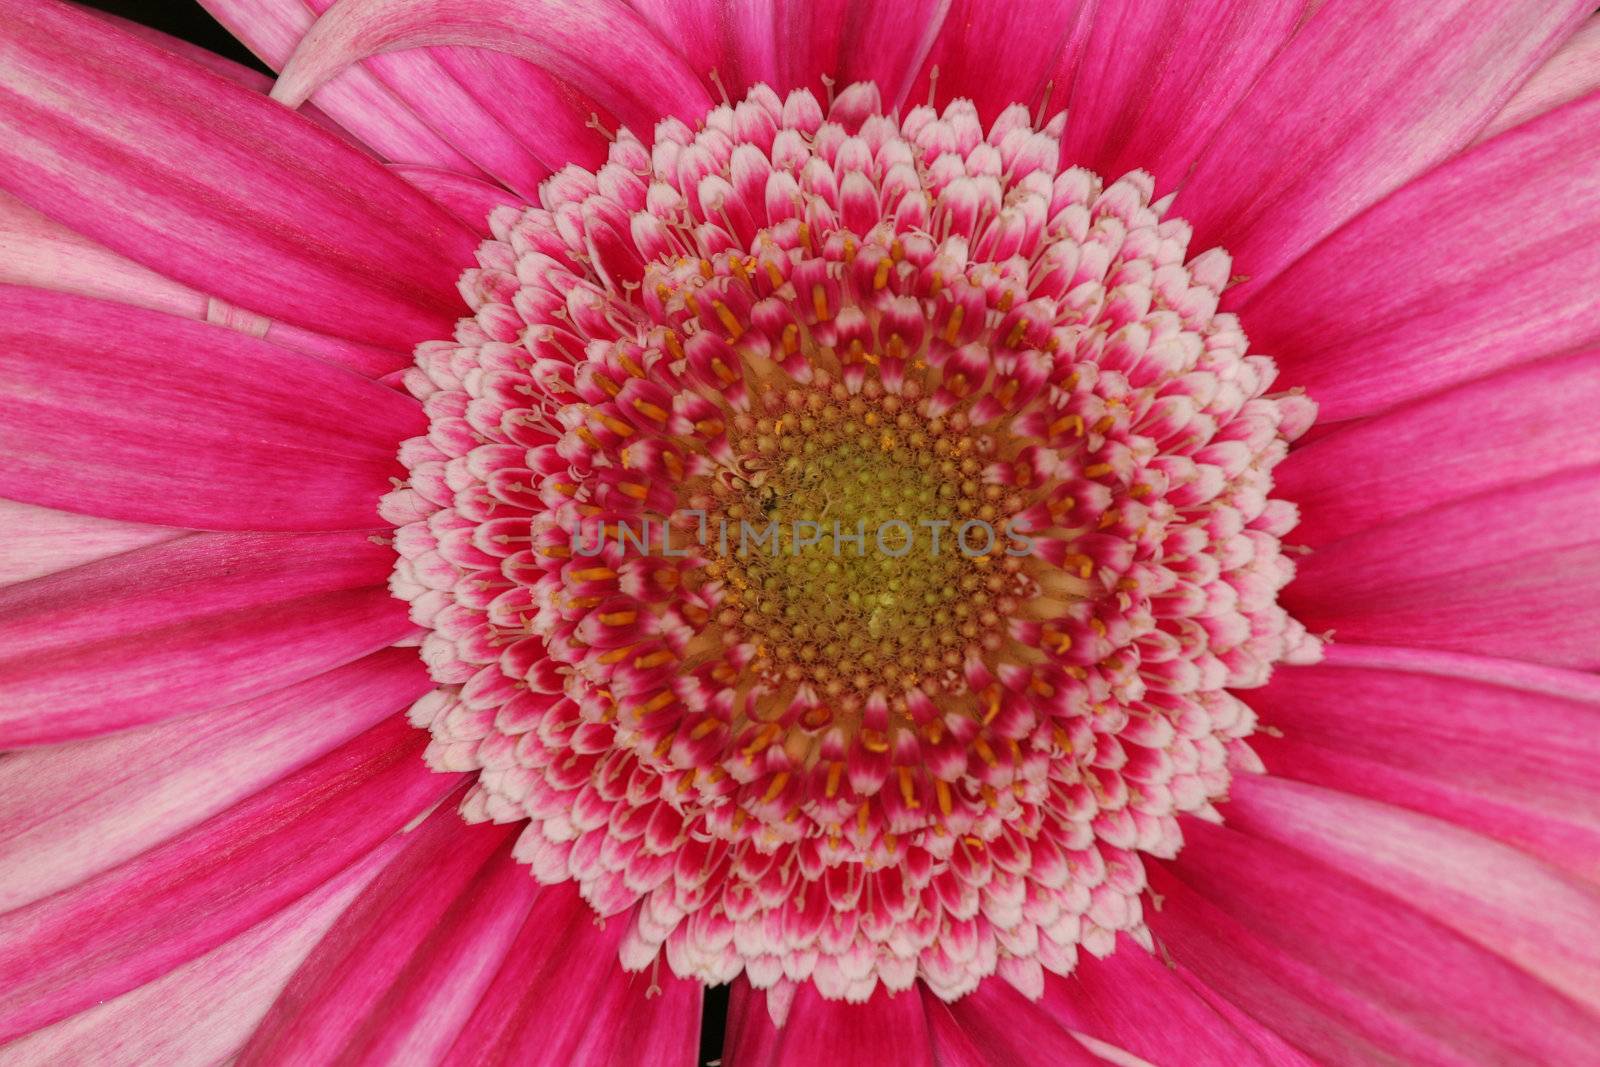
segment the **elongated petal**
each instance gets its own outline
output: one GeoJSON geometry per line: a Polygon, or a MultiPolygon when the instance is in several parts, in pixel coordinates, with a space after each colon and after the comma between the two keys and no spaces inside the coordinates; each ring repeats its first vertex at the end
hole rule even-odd
{"type": "Polygon", "coordinates": [[[690,122],[702,117],[710,101],[704,87],[680,59],[631,10],[612,0],[581,0],[572,4],[549,0],[341,0],[314,26],[286,65],[273,95],[291,105],[298,104],[340,71],[363,58],[385,52],[425,46],[458,45],[489,48],[522,58],[569,82],[604,105],[622,121],[641,131],[652,129],[657,118],[670,113],[690,122]],[[602,52],[614,61],[597,65],[592,58],[602,52]]]}
{"type": "Polygon", "coordinates": [[[740,981],[731,995],[749,1003],[740,1005],[742,1026],[730,1030],[723,1061],[731,1067],[800,1067],[817,1062],[853,1061],[868,1064],[894,1064],[906,1067],[933,1067],[938,1062],[922,996],[914,990],[891,995],[879,987],[864,1004],[824,999],[811,982],[797,988],[782,1027],[775,1026],[764,1004],[766,996],[740,981]]]}
{"type": "Polygon", "coordinates": [[[7,585],[50,574],[96,560],[182,536],[185,531],[171,528],[119,522],[50,509],[8,500],[0,500],[0,585],[7,585]]]}
{"type": "MultiPolygon", "coordinates": [[[[474,164],[437,134],[377,79],[372,71],[357,66],[340,75],[313,95],[312,104],[325,112],[381,159],[396,163],[437,167],[471,175],[480,174],[474,164]]],[[[271,69],[280,70],[315,20],[315,14],[303,0],[197,0],[215,19],[271,69]]]]}
{"type": "Polygon", "coordinates": [[[383,648],[412,631],[403,609],[382,584],[393,560],[390,551],[359,534],[279,535],[194,535],[140,549],[0,590],[0,748],[42,743],[101,733],[249,699],[304,680],[383,648]]]}
{"type": "Polygon", "coordinates": [[[1309,1062],[1258,1026],[1238,1025],[1204,1000],[1178,971],[1138,945],[1125,940],[1104,960],[1083,953],[1069,979],[1046,976],[1045,992],[1039,1007],[1061,1026],[1094,1037],[1156,1064],[1196,1062],[1238,1065],[1276,1065],[1309,1067],[1309,1062]]]}
{"type": "Polygon", "coordinates": [[[0,389],[11,398],[0,436],[0,493],[13,499],[124,520],[207,529],[354,529],[377,525],[377,500],[388,489],[398,443],[425,425],[413,400],[348,371],[234,331],[127,306],[29,288],[0,286],[0,389]]]}
{"type": "Polygon", "coordinates": [[[674,978],[663,968],[657,973],[632,974],[622,971],[617,955],[620,940],[631,919],[616,915],[601,925],[570,882],[543,888],[514,943],[444,1061],[451,1064],[482,1063],[485,1059],[541,1067],[557,1067],[577,1063],[604,1067],[692,1067],[696,1051],[701,993],[699,984],[674,978]]]}
{"type": "Polygon", "coordinates": [[[519,203],[515,196],[497,185],[474,178],[434,168],[395,165],[392,169],[412,185],[421,190],[486,239],[490,236],[489,215],[497,206],[519,203]]]}
{"type": "Polygon", "coordinates": [[[1093,25],[1071,98],[1062,149],[1064,162],[1086,166],[1112,178],[1139,167],[1154,174],[1160,194],[1173,190],[1201,150],[1291,34],[1302,16],[1299,4],[1271,0],[1101,0],[1094,9],[1093,25]]]}
{"type": "Polygon", "coordinates": [[[1362,209],[1462,148],[1498,111],[1515,87],[1557,47],[1588,12],[1587,0],[1451,0],[1423,5],[1407,0],[1381,0],[1368,4],[1324,3],[1277,56],[1199,158],[1172,210],[1194,224],[1200,248],[1219,243],[1229,248],[1239,272],[1250,276],[1235,298],[1257,288],[1362,209]]]}
{"type": "MultiPolygon", "coordinates": [[[[1185,826],[1186,847],[1169,868],[1178,878],[1236,922],[1270,951],[1316,969],[1327,986],[1326,1009],[1406,1062],[1555,1063],[1579,1060],[1600,1041],[1600,1019],[1519,968],[1382,890],[1294,850],[1195,819],[1185,826]]],[[[1316,1058],[1325,1050],[1295,1042],[1316,1058]]],[[[1163,932],[1158,912],[1151,924],[1160,938],[1163,932]]]]}
{"type": "Polygon", "coordinates": [[[337,137],[255,93],[56,1],[2,0],[0,16],[9,28],[0,45],[7,92],[0,105],[0,187],[97,242],[173,278],[260,314],[342,337],[406,347],[428,338],[447,336],[460,307],[454,283],[475,248],[472,236],[440,208],[337,137]]]}
{"type": "Polygon", "coordinates": [[[1430,509],[1331,543],[1301,561],[1297,578],[1284,592],[1284,605],[1313,632],[1332,630],[1337,640],[1369,644],[1400,645],[1522,659],[1537,663],[1585,669],[1600,667],[1600,601],[1592,593],[1600,582],[1600,529],[1575,517],[1600,514],[1600,467],[1590,467],[1509,489],[1496,490],[1430,509]]]}
{"type": "Polygon", "coordinates": [[[159,1063],[167,1067],[207,1067],[225,1061],[244,1043],[294,970],[366,883],[382,868],[394,846],[385,844],[294,904],[206,954],[120,996],[0,1047],[0,1059],[9,1064],[70,1064],[97,1067],[131,1063],[159,1063]]]}
{"type": "MultiPolygon", "coordinates": [[[[1195,975],[1201,986],[1281,1035],[1321,1067],[1406,1067],[1418,1063],[1470,1063],[1437,1035],[1426,1033],[1415,1023],[1397,1013],[1379,997],[1364,994],[1361,987],[1341,984],[1321,966],[1303,961],[1257,937],[1250,929],[1158,864],[1148,872],[1152,891],[1162,902],[1146,919],[1164,951],[1178,966],[1195,975]]],[[[1411,965],[1425,973],[1433,964],[1423,959],[1411,965]]]]}
{"type": "Polygon", "coordinates": [[[0,762],[0,911],[9,910],[80,882],[184,831],[275,782],[405,708],[431,687],[413,649],[389,649],[267,696],[103,738],[16,752],[0,762]]]}
{"type": "Polygon", "coordinates": [[[1273,473],[1279,494],[1300,506],[1301,522],[1294,530],[1293,541],[1317,545],[1459,498],[1572,469],[1600,464],[1600,349],[1590,349],[1513,368],[1342,427],[1293,452],[1273,473]]]}
{"type": "Polygon", "coordinates": [[[924,987],[921,992],[930,1022],[935,1047],[943,1057],[946,1043],[980,1052],[991,1067],[1024,1063],[1045,1063],[1064,1066],[1101,1064],[1102,1059],[1087,1048],[1077,1035],[1058,1024],[1049,1014],[1005,981],[991,978],[981,983],[975,992],[950,1004],[940,1000],[924,987]]]}
{"type": "Polygon", "coordinates": [[[1600,18],[1591,17],[1522,85],[1479,136],[1480,140],[1486,139],[1600,88],[1600,18]]]}
{"type": "Polygon", "coordinates": [[[1600,280],[1600,146],[1590,134],[1600,120],[1600,93],[1595,93],[1486,142],[1398,192],[1320,245],[1241,308],[1255,344],[1276,356],[1288,381],[1308,387],[1326,420],[1365,415],[1506,366],[1557,353],[1600,338],[1600,311],[1588,297],[1586,280],[1600,280]]]}
{"type": "Polygon", "coordinates": [[[491,982],[502,967],[540,889],[526,866],[501,854],[487,864],[465,895],[413,955],[402,973],[344,1046],[350,1062],[441,1063],[491,982]]]}
{"type": "Polygon", "coordinates": [[[1272,773],[1362,796],[1441,818],[1513,845],[1591,881],[1600,881],[1600,786],[1592,771],[1600,762],[1600,679],[1591,674],[1456,654],[1334,644],[1321,664],[1279,668],[1266,687],[1248,693],[1249,702],[1280,736],[1259,735],[1251,740],[1272,773]]]}
{"type": "Polygon", "coordinates": [[[1061,109],[1070,95],[1078,60],[1089,31],[1094,4],[1080,0],[953,0],[930,54],[906,99],[912,104],[924,103],[931,94],[938,105],[958,97],[972,99],[985,123],[994,120],[1006,107],[1019,102],[1032,108],[1042,105],[1047,114],[1061,109]]]}
{"type": "Polygon", "coordinates": [[[220,325],[268,339],[370,376],[386,374],[409,364],[409,353],[336,338],[282,323],[242,310],[163,276],[67,228],[6,193],[0,192],[0,284],[28,286],[119,302],[220,325]]]}
{"type": "Polygon", "coordinates": [[[422,735],[397,715],[314,764],[162,846],[74,888],[0,917],[0,1041],[33,1030],[153,979],[205,953],[278,912],[358,862],[455,785],[459,777],[429,772],[421,761],[422,735]]]}
{"type": "Polygon", "coordinates": [[[488,824],[471,827],[464,825],[452,802],[439,806],[407,839],[401,851],[346,912],[291,981],[241,1055],[241,1064],[328,1063],[352,1059],[346,1047],[408,968],[415,955],[458,907],[465,907],[467,896],[493,856],[508,851],[513,827],[488,824]]]}
{"type": "Polygon", "coordinates": [[[1600,890],[1567,877],[1519,851],[1431,817],[1311,785],[1268,777],[1246,777],[1236,782],[1226,811],[1229,826],[1300,851],[1401,900],[1532,974],[1578,1002],[1600,1010],[1600,988],[1593,980],[1600,971],[1600,940],[1591,935],[1600,925],[1600,890]]]}

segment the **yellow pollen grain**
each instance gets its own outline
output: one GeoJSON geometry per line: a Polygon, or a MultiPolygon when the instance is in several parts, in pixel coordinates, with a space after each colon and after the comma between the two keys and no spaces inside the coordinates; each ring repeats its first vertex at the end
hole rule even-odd
{"type": "Polygon", "coordinates": [[[618,485],[621,492],[630,497],[637,500],[643,500],[648,496],[649,492],[648,486],[638,483],[625,482],[618,485]]]}
{"type": "Polygon", "coordinates": [[[1090,478],[1099,478],[1111,473],[1113,469],[1111,465],[1106,463],[1100,463],[1091,465],[1085,468],[1083,472],[1084,476],[1090,478]]]}
{"type": "Polygon", "coordinates": [[[789,782],[790,776],[789,772],[785,771],[775,775],[762,797],[763,802],[770,802],[776,799],[784,790],[789,782]]]}
{"type": "Polygon", "coordinates": [[[701,740],[718,729],[720,721],[714,718],[708,717],[697,724],[692,728],[689,735],[692,740],[701,740]]]}
{"type": "Polygon", "coordinates": [[[600,414],[600,421],[605,427],[620,436],[627,437],[634,435],[635,430],[631,425],[621,419],[609,414],[600,414]]]}
{"type": "Polygon", "coordinates": [[[826,322],[831,320],[831,313],[825,288],[818,282],[812,286],[812,299],[814,313],[819,321],[826,322]]]}
{"type": "Polygon", "coordinates": [[[637,619],[637,611],[626,610],[599,614],[599,621],[606,626],[623,626],[632,625],[637,619]]]}
{"type": "Polygon", "coordinates": [[[959,335],[966,311],[963,305],[956,305],[952,311],[943,333],[944,340],[948,343],[954,343],[959,335]]]}
{"type": "Polygon", "coordinates": [[[898,770],[899,786],[902,799],[908,808],[915,809],[920,808],[920,803],[917,799],[915,791],[915,783],[912,771],[909,767],[901,766],[898,770]]]}
{"type": "Polygon", "coordinates": [[[657,422],[664,423],[668,420],[669,414],[666,410],[655,404],[637,397],[633,402],[634,409],[647,418],[657,422]]]}
{"type": "Polygon", "coordinates": [[[674,693],[669,689],[661,692],[644,704],[636,707],[633,710],[636,717],[642,717],[651,714],[664,708],[671,704],[675,699],[674,693]]]}
{"type": "Polygon", "coordinates": [[[844,763],[836,761],[829,764],[825,788],[825,794],[827,798],[831,799],[837,796],[845,767],[844,763]]]}
{"type": "Polygon", "coordinates": [[[646,670],[671,663],[674,658],[673,653],[665,648],[637,657],[634,662],[635,669],[646,670]]]}
{"type": "Polygon", "coordinates": [[[886,288],[893,264],[889,259],[879,261],[874,273],[873,288],[878,291],[886,288]]]}
{"type": "Polygon", "coordinates": [[[953,799],[949,783],[941,779],[935,779],[935,790],[938,806],[943,815],[948,816],[953,813],[953,799]]]}
{"type": "Polygon", "coordinates": [[[714,311],[728,333],[731,340],[737,341],[746,330],[730,307],[724,301],[715,301],[713,305],[714,311]]]}

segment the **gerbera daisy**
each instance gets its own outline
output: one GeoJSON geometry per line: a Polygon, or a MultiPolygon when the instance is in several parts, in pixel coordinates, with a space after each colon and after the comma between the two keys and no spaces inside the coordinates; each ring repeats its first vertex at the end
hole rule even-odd
{"type": "Polygon", "coordinates": [[[279,79],[60,0],[0,2],[0,1062],[223,1063],[804,1064],[1538,1064],[1590,1062],[1600,1045],[1600,303],[1600,34],[1585,2],[1229,0],[203,0],[279,79]]]}

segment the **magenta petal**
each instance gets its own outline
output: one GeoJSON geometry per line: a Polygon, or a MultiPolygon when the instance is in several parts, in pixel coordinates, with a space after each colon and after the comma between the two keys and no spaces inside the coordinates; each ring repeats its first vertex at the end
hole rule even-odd
{"type": "Polygon", "coordinates": [[[957,1063],[983,1062],[993,1067],[1015,1064],[1049,1064],[1064,1067],[1101,1064],[1101,1058],[1086,1048],[1079,1036],[1059,1025],[1041,1005],[1031,1002],[1004,980],[993,978],[983,981],[975,992],[952,1003],[943,1002],[924,988],[921,995],[925,1003],[936,1050],[942,1064],[949,1046],[957,1063]],[[982,1054],[983,1060],[973,1061],[973,1053],[982,1054]]]}
{"type": "Polygon", "coordinates": [[[499,969],[443,1062],[451,1064],[475,1064],[491,1061],[538,1067],[562,1067],[577,1063],[595,1067],[693,1067],[700,1018],[701,984],[674,978],[665,969],[637,974],[622,971],[617,950],[630,921],[627,916],[615,916],[601,924],[570,882],[543,888],[499,969]]]}
{"type": "Polygon", "coordinates": [[[150,981],[265,920],[358,862],[455,785],[460,778],[428,771],[420,758],[424,737],[399,714],[303,770],[173,840],[87,882],[0,917],[0,1041],[33,1030],[150,981]]]}
{"type": "Polygon", "coordinates": [[[1284,592],[1283,603],[1311,632],[1333,631],[1336,641],[1424,648],[1504,657],[1585,670],[1600,667],[1600,566],[1600,528],[1577,517],[1600,514],[1600,467],[1590,467],[1512,488],[1492,491],[1424,511],[1328,544],[1301,561],[1296,579],[1284,592]]]}
{"type": "MultiPolygon", "coordinates": [[[[465,826],[453,803],[445,803],[408,835],[400,852],[343,915],[290,982],[240,1056],[241,1064],[359,1062],[349,1047],[352,1038],[371,1023],[382,1021],[376,1012],[436,934],[442,934],[456,911],[472,911],[469,901],[482,892],[497,853],[508,853],[513,827],[489,825],[465,826]]],[[[496,901],[507,914],[489,918],[514,930],[530,904],[536,884],[524,868],[525,894],[496,901]]],[[[453,1035],[437,1035],[446,1043],[453,1035]]]]}
{"type": "Polygon", "coordinates": [[[34,901],[127,860],[244,799],[408,706],[432,687],[413,649],[389,649],[263,697],[107,737],[14,752],[0,762],[0,912],[34,901]]]}
{"type": "Polygon", "coordinates": [[[1282,737],[1258,735],[1251,740],[1272,773],[1389,803],[1451,821],[1512,845],[1592,881],[1600,882],[1600,783],[1593,771],[1600,763],[1600,679],[1592,674],[1455,654],[1334,644],[1320,665],[1279,667],[1266,687],[1248,693],[1249,702],[1282,737]]]}
{"type": "MultiPolygon", "coordinates": [[[[1185,825],[1186,846],[1169,871],[1236,923],[1270,953],[1285,957],[1287,976],[1312,967],[1320,978],[1322,1008],[1391,1053],[1401,1062],[1523,1063],[1581,1063],[1587,1051],[1600,1046],[1600,1020],[1523,970],[1409,906],[1392,892],[1362,883],[1341,870],[1291,849],[1195,819],[1185,825]]],[[[1335,1062],[1348,1061],[1334,1050],[1308,1044],[1304,1035],[1283,1031],[1315,1059],[1334,1052],[1335,1062]]],[[[1157,910],[1149,920],[1159,940],[1167,940],[1163,912],[1157,910]]],[[[1269,1025],[1282,1029],[1249,1004],[1240,1004],[1269,1025]]],[[[1179,946],[1172,951],[1180,964],[1188,954],[1179,946]]],[[[1152,890],[1166,893],[1160,879],[1152,877],[1152,890]]]]}
{"type": "Polygon", "coordinates": [[[1566,103],[1580,98],[1600,88],[1600,18],[1591,17],[1522,85],[1479,136],[1480,140],[1489,138],[1566,103]]]}
{"type": "Polygon", "coordinates": [[[40,577],[114,555],[182,536],[187,531],[171,528],[128,523],[76,514],[0,499],[0,586],[40,577]]]}
{"type": "Polygon", "coordinates": [[[485,239],[490,238],[489,215],[497,206],[521,203],[515,196],[499,186],[474,178],[434,168],[396,165],[391,169],[440,204],[485,239]]]}
{"type": "Polygon", "coordinates": [[[204,1067],[228,1061],[245,1041],[292,973],[359,891],[382,866],[392,848],[386,844],[290,906],[216,948],[165,975],[0,1048],[0,1058],[11,1064],[97,1064],[114,1055],[116,1062],[204,1067]]]}
{"type": "Polygon", "coordinates": [[[351,372],[235,331],[126,306],[41,290],[0,286],[0,387],[11,399],[0,436],[0,494],[27,502],[125,520],[204,529],[356,529],[378,525],[377,501],[388,489],[399,441],[419,432],[425,421],[415,401],[351,372]]]}
{"type": "Polygon", "coordinates": [[[97,734],[253,698],[312,677],[390,645],[413,630],[404,610],[383,585],[393,559],[391,551],[360,534],[193,535],[130,552],[0,590],[0,747],[17,747],[97,734]]]}
{"type": "Polygon", "coordinates": [[[1600,937],[1600,890],[1567,877],[1519,851],[1429,816],[1314,786],[1270,777],[1238,779],[1225,813],[1231,827],[1297,850],[1391,895],[1531,973],[1558,991],[1594,1009],[1600,1009],[1600,937]]]}
{"type": "Polygon", "coordinates": [[[1099,0],[1068,108],[1069,116],[1062,144],[1063,160],[1114,178],[1139,167],[1154,175],[1159,193],[1174,190],[1196,157],[1300,22],[1300,5],[1271,0],[1099,0]]]}
{"type": "Polygon", "coordinates": [[[1460,149],[1486,124],[1520,81],[1557,48],[1589,10],[1586,0],[1462,0],[1423,4],[1408,0],[1380,0],[1361,4],[1324,3],[1278,55],[1203,152],[1172,209],[1195,225],[1199,248],[1221,243],[1233,254],[1236,269],[1249,277],[1235,297],[1250,293],[1368,205],[1460,149]]]}
{"type": "Polygon", "coordinates": [[[99,243],[165,275],[269,317],[342,337],[401,347],[449,333],[458,314],[457,275],[471,261],[474,238],[442,209],[327,131],[260,96],[63,4],[2,0],[0,9],[9,30],[0,43],[8,93],[0,101],[0,187],[99,243]]]}
{"type": "MultiPolygon", "coordinates": [[[[380,158],[391,162],[442,168],[465,174],[478,174],[476,168],[400,101],[369,70],[354,67],[315,94],[312,102],[380,158]]],[[[271,69],[280,70],[316,18],[304,0],[198,0],[225,28],[271,69]]]]}
{"type": "Polygon", "coordinates": [[[550,0],[346,0],[321,18],[286,64],[274,96],[296,105],[342,70],[364,58],[389,51],[439,45],[460,45],[489,48],[522,58],[573,84],[640,132],[652,129],[657,118],[670,114],[692,122],[702,117],[710,101],[705,89],[676,53],[663,43],[635,13],[615,0],[579,0],[567,4],[550,0]],[[603,53],[613,61],[597,65],[592,58],[603,53]]]}
{"type": "Polygon", "coordinates": [[[733,997],[740,1000],[738,1026],[730,1026],[723,1057],[729,1067],[802,1067],[819,1062],[934,1067],[937,1063],[923,999],[915,989],[892,995],[879,986],[863,1004],[823,998],[811,981],[797,987],[782,1027],[774,1025],[765,1005],[767,994],[755,991],[743,980],[734,986],[733,997]]]}
{"type": "Polygon", "coordinates": [[[1302,518],[1292,535],[1293,541],[1317,545],[1459,498],[1580,467],[1600,464],[1600,348],[1523,365],[1401,406],[1376,417],[1345,424],[1292,453],[1273,473],[1279,495],[1298,504],[1302,518]]]}
{"type": "Polygon", "coordinates": [[[335,338],[274,321],[239,309],[163,276],[55,222],[9,194],[0,192],[0,282],[78,294],[206,321],[270,340],[373,377],[393,371],[411,363],[409,353],[335,338]]]}
{"type": "Polygon", "coordinates": [[[1114,953],[1102,960],[1083,953],[1069,979],[1047,976],[1042,1009],[1064,1027],[1098,1038],[1153,1063],[1215,1063],[1246,1067],[1310,1067],[1310,1062],[1258,1025],[1235,1022],[1209,1004],[1188,982],[1184,974],[1124,937],[1114,953]]]}
{"type": "Polygon", "coordinates": [[[1600,120],[1600,92],[1544,115],[1473,149],[1391,196],[1326,240],[1241,307],[1253,344],[1277,357],[1288,383],[1307,386],[1326,420],[1366,415],[1504,367],[1600,339],[1600,308],[1578,280],[1600,278],[1600,142],[1591,134],[1600,120]]]}
{"type": "Polygon", "coordinates": [[[953,0],[930,55],[907,97],[908,104],[925,103],[931,92],[938,104],[960,97],[972,99],[983,122],[992,122],[1006,107],[1019,102],[1031,108],[1043,106],[1047,113],[1060,110],[1071,92],[1077,61],[1088,33],[1094,4],[1085,0],[953,0]]]}

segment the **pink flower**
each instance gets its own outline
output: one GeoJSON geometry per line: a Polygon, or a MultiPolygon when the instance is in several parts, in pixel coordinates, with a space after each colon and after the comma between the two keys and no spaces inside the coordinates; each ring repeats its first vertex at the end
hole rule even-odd
{"type": "Polygon", "coordinates": [[[1581,1064],[1600,1046],[1600,538],[1600,91],[1600,35],[1583,2],[822,1],[208,0],[205,6],[283,76],[269,80],[171,39],[51,0],[0,0],[0,914],[0,1062],[691,1064],[724,1027],[705,988],[729,984],[723,1063],[1581,1064]]]}

